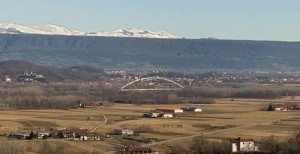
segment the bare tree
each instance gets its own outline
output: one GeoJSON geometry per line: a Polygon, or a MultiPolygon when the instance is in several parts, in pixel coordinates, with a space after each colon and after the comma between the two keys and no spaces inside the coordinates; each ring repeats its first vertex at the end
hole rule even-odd
{"type": "Polygon", "coordinates": [[[274,135],[272,135],[268,137],[265,137],[261,140],[262,146],[263,149],[273,154],[274,154],[280,151],[280,145],[277,141],[274,135]]]}
{"type": "Polygon", "coordinates": [[[192,153],[197,154],[206,154],[207,152],[208,141],[206,137],[202,136],[197,136],[199,137],[195,137],[192,142],[190,149],[192,153]]]}

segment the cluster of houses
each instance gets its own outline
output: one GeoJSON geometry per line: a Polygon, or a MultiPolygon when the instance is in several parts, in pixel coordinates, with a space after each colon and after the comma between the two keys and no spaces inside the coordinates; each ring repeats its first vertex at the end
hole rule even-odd
{"type": "Polygon", "coordinates": [[[133,135],[134,134],[133,130],[123,129],[114,129],[113,134],[116,135],[133,135]]]}
{"type": "Polygon", "coordinates": [[[270,104],[266,110],[269,111],[289,111],[296,110],[300,110],[300,104],[270,104]]]}
{"type": "Polygon", "coordinates": [[[152,110],[148,113],[143,114],[143,117],[146,118],[171,118],[175,117],[175,113],[192,112],[202,112],[202,109],[194,107],[179,108],[175,107],[161,107],[159,108],[158,108],[154,110],[152,110]]]}
{"type": "Polygon", "coordinates": [[[87,129],[85,129],[72,127],[70,128],[56,129],[52,129],[48,131],[30,131],[32,132],[27,131],[11,133],[7,136],[10,138],[19,139],[29,139],[27,140],[36,139],[43,139],[52,138],[74,140],[94,140],[94,141],[103,139],[102,138],[101,135],[95,132],[91,132],[87,129]]]}
{"type": "Polygon", "coordinates": [[[28,83],[26,82],[40,81],[44,81],[45,79],[43,75],[31,72],[27,73],[25,73],[22,75],[18,77],[19,82],[24,82],[28,83]]]}
{"type": "Polygon", "coordinates": [[[92,102],[82,103],[79,104],[79,108],[101,108],[103,105],[104,104],[100,101],[96,101],[92,102]]]}

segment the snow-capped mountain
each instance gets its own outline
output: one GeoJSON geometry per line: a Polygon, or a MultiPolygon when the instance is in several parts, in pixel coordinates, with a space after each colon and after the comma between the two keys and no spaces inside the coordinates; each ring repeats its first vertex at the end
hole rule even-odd
{"type": "Polygon", "coordinates": [[[64,27],[48,24],[45,25],[31,26],[31,27],[40,31],[41,31],[51,34],[67,35],[83,35],[86,33],[78,31],[70,30],[64,27]]]}
{"type": "Polygon", "coordinates": [[[112,31],[106,31],[91,33],[87,33],[79,31],[71,30],[68,29],[64,27],[48,24],[44,25],[32,26],[26,26],[17,24],[9,23],[2,23],[4,24],[0,24],[0,33],[13,34],[19,34],[23,33],[32,34],[53,35],[69,35],[90,36],[97,36],[118,37],[132,37],[153,38],[180,38],[167,32],[162,31],[160,32],[154,32],[146,30],[138,29],[134,28],[130,29],[120,29],[112,31]]]}
{"type": "Polygon", "coordinates": [[[90,35],[102,36],[119,37],[134,37],[151,38],[178,38],[178,37],[171,34],[167,32],[161,31],[163,32],[154,32],[146,30],[139,29],[133,28],[131,29],[118,29],[114,31],[106,31],[100,32],[93,34],[87,34],[90,35]]]}
{"type": "Polygon", "coordinates": [[[4,24],[0,24],[0,33],[18,34],[22,33],[35,34],[54,35],[84,35],[84,33],[83,32],[68,30],[67,28],[49,24],[44,25],[32,26],[25,26],[17,24],[9,23],[2,23],[4,24]]]}

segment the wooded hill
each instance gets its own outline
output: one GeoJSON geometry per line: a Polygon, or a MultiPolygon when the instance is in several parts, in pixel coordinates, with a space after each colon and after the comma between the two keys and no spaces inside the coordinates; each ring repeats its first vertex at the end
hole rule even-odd
{"type": "Polygon", "coordinates": [[[74,66],[80,66],[85,65],[104,68],[140,68],[197,69],[235,69],[239,70],[252,69],[277,69],[300,68],[300,42],[261,41],[237,40],[199,39],[164,39],[132,38],[103,37],[71,36],[40,35],[22,34],[14,35],[10,34],[0,34],[0,61],[11,59],[25,60],[33,63],[66,68],[74,66]]]}
{"type": "Polygon", "coordinates": [[[3,77],[8,76],[16,80],[17,80],[19,76],[24,74],[25,73],[34,72],[32,73],[40,74],[44,76],[46,82],[51,81],[85,81],[96,80],[106,75],[106,74],[103,70],[103,69],[94,68],[86,66],[78,66],[70,68],[58,68],[43,66],[38,65],[23,61],[15,60],[8,60],[10,61],[6,61],[0,62],[0,76],[3,77]]]}

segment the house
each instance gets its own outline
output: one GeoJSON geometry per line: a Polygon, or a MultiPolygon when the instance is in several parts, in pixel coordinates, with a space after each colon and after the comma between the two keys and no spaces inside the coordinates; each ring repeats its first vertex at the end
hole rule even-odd
{"type": "Polygon", "coordinates": [[[4,79],[3,77],[3,82],[9,83],[12,82],[12,79],[7,76],[6,75],[4,79]]]}
{"type": "Polygon", "coordinates": [[[185,108],[180,108],[184,111],[182,112],[202,112],[202,109],[200,108],[192,107],[189,107],[185,108]]]}
{"type": "Polygon", "coordinates": [[[101,140],[101,137],[98,133],[94,132],[81,132],[76,134],[75,135],[75,140],[99,140],[97,141],[101,140]]]}
{"type": "Polygon", "coordinates": [[[173,113],[163,113],[158,117],[165,118],[173,118],[174,117],[173,113]]]}
{"type": "Polygon", "coordinates": [[[277,111],[281,111],[283,109],[283,105],[279,104],[275,104],[277,105],[274,105],[274,110],[277,111]]]}
{"type": "Polygon", "coordinates": [[[149,113],[143,114],[143,117],[146,118],[156,118],[161,117],[162,113],[163,112],[152,111],[149,113]]]}
{"type": "Polygon", "coordinates": [[[119,129],[114,129],[114,134],[117,135],[133,135],[133,133],[134,135],[133,130],[119,129]]]}
{"type": "Polygon", "coordinates": [[[166,113],[164,112],[175,113],[181,113],[184,111],[180,108],[174,107],[161,107],[154,110],[157,112],[163,112],[166,113]]]}
{"type": "Polygon", "coordinates": [[[20,139],[29,139],[30,137],[30,132],[17,132],[9,134],[8,138],[9,136],[9,138],[20,139]]]}
{"type": "Polygon", "coordinates": [[[256,146],[254,145],[254,141],[251,139],[241,139],[240,137],[236,139],[230,139],[228,140],[229,146],[229,150],[232,152],[245,152],[258,151],[258,146],[256,146]]]}
{"type": "Polygon", "coordinates": [[[171,112],[161,112],[153,111],[150,113],[143,114],[143,117],[146,118],[173,118],[174,116],[175,115],[171,112]]]}
{"type": "Polygon", "coordinates": [[[52,132],[48,131],[50,132],[46,131],[43,132],[42,130],[41,132],[37,132],[37,138],[40,139],[44,139],[49,137],[51,133],[52,132]]]}

